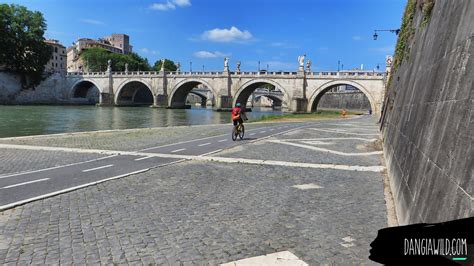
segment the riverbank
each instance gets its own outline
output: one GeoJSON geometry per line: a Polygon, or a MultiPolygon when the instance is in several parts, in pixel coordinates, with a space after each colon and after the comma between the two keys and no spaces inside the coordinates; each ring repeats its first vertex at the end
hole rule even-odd
{"type": "MultiPolygon", "coordinates": [[[[343,118],[341,114],[341,110],[327,109],[328,110],[323,110],[312,113],[293,114],[271,115],[263,115],[258,118],[249,120],[250,123],[257,122],[303,122],[325,120],[338,119],[343,118]]],[[[346,118],[357,116],[365,114],[361,111],[352,111],[348,110],[347,113],[346,118]]]]}
{"type": "Polygon", "coordinates": [[[0,264],[192,264],[216,264],[282,251],[289,251],[309,264],[368,264],[369,245],[381,228],[387,226],[386,208],[384,200],[380,151],[374,149],[371,141],[379,135],[374,117],[364,116],[356,119],[322,121],[307,123],[251,123],[246,127],[246,139],[234,142],[230,140],[230,125],[176,127],[76,134],[13,139],[0,141],[9,145],[0,150],[0,159],[8,166],[2,173],[3,190],[0,199],[8,201],[11,197],[60,186],[63,190],[68,189],[66,182],[91,182],[90,178],[102,176],[110,181],[94,184],[22,205],[0,213],[0,264]],[[160,160],[178,160],[170,164],[160,160]],[[119,171],[132,172],[126,175],[119,171]]]}

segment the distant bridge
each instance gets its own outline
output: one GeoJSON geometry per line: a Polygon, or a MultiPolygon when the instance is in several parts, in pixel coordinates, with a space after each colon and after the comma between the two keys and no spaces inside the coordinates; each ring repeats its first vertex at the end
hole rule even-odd
{"type": "MultiPolygon", "coordinates": [[[[324,93],[336,86],[343,85],[349,85],[358,89],[367,96],[374,114],[380,114],[383,99],[385,74],[380,72],[366,71],[310,72],[301,71],[295,72],[232,72],[228,71],[218,72],[161,72],[104,72],[82,73],[67,73],[66,80],[71,101],[76,103],[87,102],[95,89],[99,105],[137,105],[144,104],[156,107],[177,108],[186,108],[186,98],[189,93],[205,96],[206,100],[212,98],[197,91],[191,91],[199,85],[208,88],[212,95],[214,109],[221,110],[230,108],[238,102],[245,106],[253,92],[267,84],[272,84],[281,95],[273,95],[269,92],[265,96],[281,101],[284,110],[291,112],[310,112],[316,110],[319,101],[324,93]]],[[[257,90],[256,97],[260,97],[257,90]]]]}

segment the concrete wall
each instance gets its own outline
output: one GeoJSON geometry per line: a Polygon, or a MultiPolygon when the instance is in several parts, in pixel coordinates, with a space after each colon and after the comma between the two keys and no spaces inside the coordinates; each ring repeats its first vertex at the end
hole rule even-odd
{"type": "Polygon", "coordinates": [[[432,11],[430,19],[426,25],[422,26],[423,16],[419,4],[424,1],[418,1],[413,23],[415,34],[408,44],[410,48],[405,59],[396,72],[392,73],[392,82],[387,92],[388,97],[383,124],[384,152],[396,205],[399,222],[403,224],[422,222],[438,222],[474,216],[473,199],[474,195],[473,164],[473,155],[474,125],[472,119],[474,102],[472,97],[474,72],[473,54],[474,14],[474,0],[437,0],[432,11]]]}
{"type": "Polygon", "coordinates": [[[322,97],[318,104],[318,108],[326,108],[343,109],[341,108],[356,110],[363,110],[367,111],[371,108],[370,103],[367,97],[361,92],[326,92],[322,97]]]}

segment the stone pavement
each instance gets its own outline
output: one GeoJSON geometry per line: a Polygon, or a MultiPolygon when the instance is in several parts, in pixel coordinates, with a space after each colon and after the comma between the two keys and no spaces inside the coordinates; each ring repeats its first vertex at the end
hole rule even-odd
{"type": "MultiPolygon", "coordinates": [[[[378,229],[388,226],[383,190],[382,174],[377,172],[349,171],[264,165],[250,165],[195,161],[187,161],[154,169],[147,172],[104,183],[24,205],[0,213],[0,264],[14,265],[33,264],[141,264],[187,265],[198,264],[213,265],[288,250],[310,265],[339,264],[349,265],[372,264],[368,259],[369,244],[375,237],[378,229]]],[[[311,129],[299,130],[218,153],[217,156],[328,163],[354,165],[380,165],[380,155],[337,155],[334,151],[361,153],[375,151],[369,142],[346,137],[375,138],[374,119],[360,118],[341,122],[323,122],[311,128],[345,128],[345,133],[324,132],[311,129]],[[298,147],[272,141],[285,140],[309,147],[298,147]],[[309,146],[326,149],[331,151],[312,150],[309,146]],[[340,139],[326,140],[309,140],[336,137],[340,139]]]]}

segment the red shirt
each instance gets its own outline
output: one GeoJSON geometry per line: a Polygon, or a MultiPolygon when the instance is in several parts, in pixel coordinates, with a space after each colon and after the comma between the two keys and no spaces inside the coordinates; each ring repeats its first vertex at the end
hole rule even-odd
{"type": "Polygon", "coordinates": [[[241,118],[241,108],[239,107],[234,107],[232,110],[232,118],[233,122],[235,120],[237,120],[241,118]]]}

